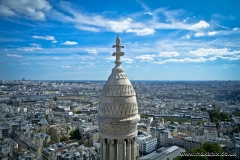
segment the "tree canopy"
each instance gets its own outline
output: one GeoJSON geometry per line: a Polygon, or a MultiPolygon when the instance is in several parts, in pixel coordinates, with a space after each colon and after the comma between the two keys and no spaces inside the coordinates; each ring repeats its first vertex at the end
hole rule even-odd
{"type": "MultiPolygon", "coordinates": [[[[202,145],[202,146],[198,148],[194,148],[187,151],[186,153],[195,153],[193,154],[200,153],[217,153],[221,154],[222,153],[222,149],[218,144],[204,143],[204,145],[202,145]]],[[[215,156],[211,157],[203,156],[179,156],[173,159],[176,160],[224,160],[224,157],[215,156]]]]}
{"type": "Polygon", "coordinates": [[[142,114],[141,113],[140,118],[148,119],[150,117],[144,114],[142,114]]]}
{"type": "Polygon", "coordinates": [[[230,121],[231,120],[229,116],[225,113],[222,113],[221,111],[221,113],[217,110],[209,110],[208,112],[210,116],[212,122],[218,123],[216,122],[221,121],[230,121]]]}
{"type": "Polygon", "coordinates": [[[60,138],[60,142],[68,141],[70,139],[68,137],[64,136],[60,138]]]}
{"type": "Polygon", "coordinates": [[[77,110],[79,111],[75,111],[72,113],[77,114],[81,114],[82,113],[81,110],[77,110]]]}
{"type": "Polygon", "coordinates": [[[74,139],[81,140],[81,136],[79,130],[80,129],[76,129],[70,132],[70,139],[74,139]]]}

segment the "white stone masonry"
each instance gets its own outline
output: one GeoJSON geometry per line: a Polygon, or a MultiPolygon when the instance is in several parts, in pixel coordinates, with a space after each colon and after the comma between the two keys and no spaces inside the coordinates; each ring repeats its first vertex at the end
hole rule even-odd
{"type": "Polygon", "coordinates": [[[116,48],[116,52],[113,53],[113,56],[116,56],[116,65],[112,70],[112,72],[103,88],[101,94],[100,103],[97,116],[99,128],[101,147],[101,160],[136,160],[135,145],[135,141],[137,134],[137,123],[140,119],[138,112],[138,108],[135,91],[124,70],[121,66],[121,58],[124,54],[124,52],[121,52],[121,48],[125,48],[121,44],[119,35],[116,40],[116,45],[113,45],[113,48],[116,48]]]}

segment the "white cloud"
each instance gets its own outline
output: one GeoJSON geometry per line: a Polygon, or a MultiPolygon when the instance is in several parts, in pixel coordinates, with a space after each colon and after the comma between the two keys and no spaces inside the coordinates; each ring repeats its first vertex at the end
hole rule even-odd
{"type": "Polygon", "coordinates": [[[177,56],[181,55],[177,52],[173,51],[169,52],[162,52],[157,56],[161,57],[165,57],[168,58],[177,56]]]}
{"type": "Polygon", "coordinates": [[[12,16],[16,15],[15,12],[8,7],[4,5],[0,5],[0,15],[7,16],[12,16]]]}
{"type": "Polygon", "coordinates": [[[67,41],[62,44],[67,45],[75,45],[79,43],[72,41],[71,41],[67,41]]]}
{"type": "Polygon", "coordinates": [[[194,34],[195,37],[199,37],[204,36],[206,35],[202,32],[198,32],[194,34]]]}
{"type": "Polygon", "coordinates": [[[44,36],[39,36],[35,35],[31,37],[37,39],[42,39],[47,40],[56,41],[54,36],[48,36],[50,35],[44,36]]]}
{"type": "Polygon", "coordinates": [[[153,58],[157,55],[153,55],[147,54],[148,55],[143,55],[135,57],[135,58],[140,60],[141,61],[151,61],[155,59],[153,58]]]}
{"type": "Polygon", "coordinates": [[[53,40],[52,43],[57,43],[59,41],[53,40]]]}
{"type": "Polygon", "coordinates": [[[122,60],[122,62],[129,63],[133,63],[133,60],[130,58],[123,57],[122,60]]]}
{"type": "Polygon", "coordinates": [[[182,21],[185,22],[189,20],[190,18],[188,16],[187,18],[182,21]]]}
{"type": "Polygon", "coordinates": [[[194,59],[190,58],[176,59],[172,59],[162,60],[164,61],[160,60],[158,62],[154,62],[152,63],[159,64],[164,64],[168,62],[177,63],[200,63],[208,61],[208,59],[202,57],[194,59]]]}
{"type": "Polygon", "coordinates": [[[130,27],[132,20],[131,18],[127,18],[122,21],[110,21],[106,23],[108,24],[110,29],[115,32],[122,32],[128,29],[130,29],[130,27]]]}
{"type": "Polygon", "coordinates": [[[154,33],[156,31],[154,29],[146,28],[142,29],[141,30],[139,29],[128,29],[127,28],[126,33],[136,33],[136,35],[141,36],[150,35],[154,33]]]}
{"type": "MultiPolygon", "coordinates": [[[[64,23],[71,23],[78,29],[92,32],[109,31],[120,33],[125,32],[130,33],[134,33],[139,36],[144,36],[154,34],[156,29],[167,29],[194,30],[194,31],[207,28],[210,26],[206,21],[202,20],[194,24],[187,21],[189,18],[181,22],[178,17],[185,12],[182,10],[168,10],[165,8],[158,8],[153,11],[149,12],[147,9],[145,13],[134,13],[117,18],[119,19],[113,18],[105,17],[99,14],[91,13],[84,12],[84,13],[79,10],[75,9],[74,5],[69,2],[60,2],[61,9],[68,13],[64,13],[56,10],[52,10],[50,15],[52,19],[60,21],[64,23]],[[137,19],[138,16],[142,16],[142,14],[146,14],[151,15],[151,19],[141,20],[141,21],[137,19]],[[161,13],[162,17],[158,17],[161,13]],[[165,16],[165,19],[161,18],[165,16]]],[[[187,38],[191,38],[188,35],[187,38]]]]}
{"type": "Polygon", "coordinates": [[[60,59],[58,57],[54,57],[55,61],[56,60],[60,59]]]}
{"type": "Polygon", "coordinates": [[[91,61],[89,65],[86,65],[86,67],[90,68],[95,67],[93,62],[93,64],[91,64],[91,61]]]}
{"type": "Polygon", "coordinates": [[[235,31],[239,30],[240,29],[236,27],[236,28],[231,29],[235,31]]]}
{"type": "MultiPolygon", "coordinates": [[[[82,60],[89,59],[95,59],[91,56],[87,56],[81,57],[82,56],[78,57],[82,59],[82,60]]],[[[75,55],[76,58],[79,58],[77,57],[79,56],[75,55]]]]}
{"type": "Polygon", "coordinates": [[[194,51],[189,51],[189,52],[197,55],[198,56],[208,56],[212,55],[216,56],[231,55],[239,54],[240,52],[240,51],[231,51],[227,48],[218,48],[220,49],[212,48],[200,48],[194,51]]]}
{"type": "Polygon", "coordinates": [[[208,32],[207,35],[212,36],[216,35],[218,32],[214,31],[210,31],[212,32],[208,32]]]}
{"type": "Polygon", "coordinates": [[[231,57],[227,56],[218,56],[219,58],[232,61],[239,60],[240,60],[240,55],[236,56],[238,55],[235,55],[231,57]]]}
{"type": "Polygon", "coordinates": [[[43,48],[39,47],[25,47],[21,48],[18,48],[18,50],[21,50],[27,52],[32,52],[36,50],[43,50],[43,48]]]}
{"type": "Polygon", "coordinates": [[[187,35],[180,38],[184,39],[190,39],[191,37],[191,36],[187,34],[187,35]]]}
{"type": "Polygon", "coordinates": [[[152,15],[154,14],[150,12],[146,12],[143,14],[148,15],[152,15]]]}
{"type": "MultiPolygon", "coordinates": [[[[128,64],[132,63],[134,62],[132,61],[135,61],[130,58],[125,57],[121,57],[121,61],[124,63],[130,63],[128,64]]],[[[115,61],[116,59],[116,57],[114,56],[106,58],[104,58],[108,61],[106,62],[115,61]]]]}
{"type": "Polygon", "coordinates": [[[71,68],[71,66],[60,66],[63,68],[71,68]]]}
{"type": "Polygon", "coordinates": [[[144,28],[144,29],[136,31],[136,35],[142,36],[149,35],[153,34],[155,31],[154,29],[148,28],[144,28]]]}
{"type": "Polygon", "coordinates": [[[232,67],[236,65],[237,64],[224,64],[223,67],[226,68],[232,67]]]}
{"type": "Polygon", "coordinates": [[[45,12],[51,9],[51,7],[49,3],[45,0],[33,0],[35,1],[29,0],[19,0],[15,1],[9,0],[1,0],[0,10],[0,14],[4,16],[14,16],[23,14],[25,16],[31,19],[38,20],[45,20],[45,12]]]}
{"type": "Polygon", "coordinates": [[[240,59],[239,55],[238,57],[229,57],[230,62],[231,61],[240,60],[240,59]]]}
{"type": "Polygon", "coordinates": [[[180,63],[188,62],[192,62],[196,63],[205,62],[208,60],[202,57],[199,58],[195,59],[188,58],[180,59],[168,59],[163,61],[168,62],[182,62],[180,63]]]}
{"type": "Polygon", "coordinates": [[[128,33],[136,33],[136,35],[143,36],[152,34],[156,31],[154,29],[150,28],[135,29],[131,28],[133,27],[131,26],[135,24],[131,24],[133,20],[131,18],[128,18],[124,19],[125,20],[118,22],[120,21],[112,21],[106,22],[109,24],[109,28],[113,31],[118,33],[120,32],[124,32],[124,31],[128,33]]]}
{"type": "Polygon", "coordinates": [[[6,56],[11,57],[18,58],[22,58],[24,56],[17,54],[6,54],[6,56]]]}
{"type": "Polygon", "coordinates": [[[211,57],[209,58],[208,59],[208,60],[213,61],[217,60],[217,58],[215,57],[211,57]]]}
{"type": "Polygon", "coordinates": [[[95,49],[85,49],[85,51],[91,54],[97,55],[98,51],[95,49]]]}
{"type": "Polygon", "coordinates": [[[81,30],[84,30],[94,32],[98,32],[101,30],[95,27],[91,27],[87,26],[76,25],[75,27],[81,30]]]}
{"type": "Polygon", "coordinates": [[[195,30],[203,29],[206,28],[210,27],[209,23],[205,22],[207,21],[202,20],[200,21],[199,22],[195,24],[190,26],[190,29],[195,30]]]}

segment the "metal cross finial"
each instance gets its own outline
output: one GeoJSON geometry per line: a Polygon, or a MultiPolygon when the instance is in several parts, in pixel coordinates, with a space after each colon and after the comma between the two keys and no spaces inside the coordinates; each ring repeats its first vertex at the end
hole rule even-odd
{"type": "Polygon", "coordinates": [[[121,52],[121,48],[123,48],[125,47],[121,45],[121,40],[118,34],[118,37],[116,39],[116,45],[111,46],[114,48],[116,47],[116,52],[113,53],[113,56],[116,56],[116,60],[115,63],[119,66],[121,63],[121,56],[125,55],[124,54],[124,52],[121,52]]]}

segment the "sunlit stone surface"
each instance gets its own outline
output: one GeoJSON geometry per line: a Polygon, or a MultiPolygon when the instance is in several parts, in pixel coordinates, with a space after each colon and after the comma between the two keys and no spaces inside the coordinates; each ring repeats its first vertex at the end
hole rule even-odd
{"type": "Polygon", "coordinates": [[[139,121],[140,117],[138,113],[138,108],[135,91],[124,70],[121,66],[121,58],[124,54],[124,52],[121,52],[121,48],[125,48],[121,44],[119,35],[116,39],[116,45],[113,45],[113,48],[116,48],[116,52],[113,53],[113,56],[116,56],[116,65],[112,70],[112,72],[102,90],[101,95],[97,118],[98,120],[99,129],[101,145],[101,160],[135,160],[135,141],[137,134],[137,122],[139,121]]]}

